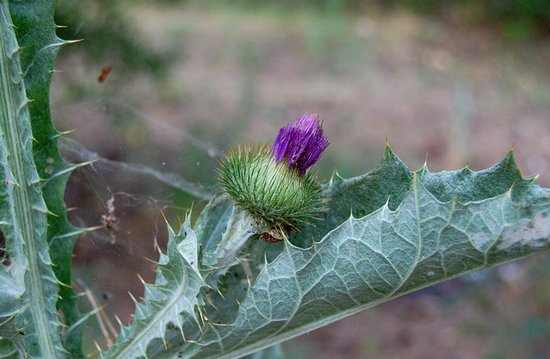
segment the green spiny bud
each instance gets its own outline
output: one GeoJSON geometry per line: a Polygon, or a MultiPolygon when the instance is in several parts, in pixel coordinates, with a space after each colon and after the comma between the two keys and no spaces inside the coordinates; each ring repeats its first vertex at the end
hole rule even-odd
{"type": "Polygon", "coordinates": [[[260,238],[270,243],[280,241],[289,230],[296,228],[299,224],[308,223],[322,210],[321,189],[308,169],[315,164],[329,144],[325,136],[317,115],[313,113],[306,113],[280,130],[271,148],[264,146],[248,147],[242,146],[235,149],[222,161],[218,174],[219,179],[225,190],[238,206],[250,214],[256,222],[254,226],[260,233],[260,238]]]}
{"type": "Polygon", "coordinates": [[[233,200],[255,218],[258,223],[258,229],[261,233],[261,238],[270,242],[280,240],[285,233],[302,223],[309,223],[323,207],[320,197],[320,188],[310,171],[300,175],[298,169],[289,168],[285,162],[277,162],[270,150],[265,146],[240,146],[233,150],[221,163],[218,173],[219,180],[225,190],[233,200]]]}

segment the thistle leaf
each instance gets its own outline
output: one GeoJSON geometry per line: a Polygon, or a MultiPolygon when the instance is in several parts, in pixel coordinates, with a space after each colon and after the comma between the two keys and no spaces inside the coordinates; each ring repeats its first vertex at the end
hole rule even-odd
{"type": "MultiPolygon", "coordinates": [[[[185,342],[176,337],[167,337],[167,347],[161,347],[152,343],[148,350],[149,356],[157,358],[236,358],[267,347],[402,295],[464,274],[521,258],[550,248],[550,190],[539,186],[536,181],[522,179],[511,154],[498,164],[484,171],[476,172],[468,170],[432,173],[425,167],[412,173],[388,147],[380,165],[374,170],[360,177],[349,179],[336,178],[324,188],[330,207],[315,229],[304,228],[285,244],[267,246],[272,261],[262,267],[260,254],[267,247],[258,241],[249,248],[249,265],[254,273],[250,286],[241,279],[247,275],[239,266],[234,267],[220,280],[218,290],[224,295],[212,301],[216,308],[207,312],[210,322],[200,333],[185,332],[190,340],[185,342]],[[296,244],[313,243],[305,249],[296,244]]],[[[214,234],[224,233],[218,229],[228,224],[227,202],[219,201],[220,211],[213,205],[205,212],[205,216],[219,216],[218,222],[212,218],[199,218],[201,233],[207,233],[211,249],[214,234]]]]}
{"type": "MultiPolygon", "coordinates": [[[[2,180],[0,187],[0,227],[6,239],[6,252],[9,256],[9,265],[2,269],[2,286],[12,286],[13,291],[1,292],[0,325],[5,339],[2,344],[17,351],[20,357],[64,358],[66,353],[63,348],[60,335],[61,325],[55,308],[58,294],[58,281],[52,269],[47,240],[47,217],[48,209],[43,197],[41,179],[38,174],[33,156],[34,138],[31,131],[31,122],[33,118],[29,108],[30,103],[28,90],[32,91],[33,84],[27,84],[27,75],[50,77],[50,69],[36,69],[34,65],[42,55],[46,56],[49,50],[48,46],[40,47],[40,43],[29,43],[39,48],[34,53],[22,50],[13,28],[20,25],[29,31],[28,36],[41,31],[44,24],[38,22],[31,24],[36,28],[28,28],[21,22],[11,20],[26,18],[20,11],[47,8],[47,4],[17,3],[12,10],[7,1],[3,0],[0,4],[0,83],[1,89],[0,113],[1,117],[0,126],[0,173],[2,180]],[[35,55],[30,63],[24,60],[30,53],[35,55]],[[9,305],[15,297],[20,307],[9,305]]],[[[47,92],[45,98],[37,98],[38,101],[48,101],[47,92]]],[[[39,11],[31,16],[41,16],[39,11]]],[[[53,28],[53,22],[49,24],[53,28]]]]}
{"type": "Polygon", "coordinates": [[[63,313],[65,325],[73,328],[63,339],[65,348],[73,358],[83,357],[81,349],[81,333],[80,326],[73,326],[81,318],[76,306],[76,297],[71,287],[71,277],[70,272],[73,249],[78,234],[83,232],[71,226],[67,220],[64,198],[65,186],[72,170],[80,166],[67,163],[60,157],[57,142],[62,134],[56,130],[51,120],[49,102],[49,89],[54,66],[54,61],[60,47],[71,42],[64,41],[56,36],[56,26],[54,22],[55,0],[40,1],[10,1],[10,8],[15,32],[20,48],[19,53],[27,96],[30,100],[27,105],[30,116],[33,136],[33,151],[34,161],[41,180],[40,187],[47,207],[47,236],[54,273],[59,281],[64,284],[59,287],[57,306],[63,313]]]}
{"type": "Polygon", "coordinates": [[[204,285],[204,281],[199,271],[198,244],[195,232],[191,229],[188,216],[178,233],[174,232],[169,226],[169,234],[167,254],[161,253],[157,269],[155,284],[146,284],[143,302],[136,303],[136,312],[133,323],[129,326],[122,328],[116,343],[107,351],[101,354],[103,358],[133,358],[145,356],[148,343],[155,340],[163,347],[166,335],[172,335],[184,340],[186,331],[197,332],[202,320],[198,311],[202,304],[199,292],[204,285]]]}

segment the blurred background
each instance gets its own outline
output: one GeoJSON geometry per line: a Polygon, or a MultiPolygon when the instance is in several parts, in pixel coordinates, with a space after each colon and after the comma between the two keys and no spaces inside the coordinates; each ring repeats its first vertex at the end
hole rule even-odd
{"type": "MultiPolygon", "coordinates": [[[[350,0],[262,1],[258,0],[214,1],[58,0],[59,37],[84,41],[63,49],[57,61],[52,94],[52,112],[58,129],[75,131],[60,144],[66,157],[71,161],[96,160],[72,175],[66,195],[73,225],[106,227],[83,236],[75,248],[74,275],[77,290],[88,293],[79,300],[83,312],[100,305],[115,328],[101,328],[94,316],[85,323],[86,351],[94,353],[94,340],[105,349],[116,326],[115,315],[127,324],[135,307],[127,292],[138,298],[144,293],[136,272],[148,282],[154,281],[152,262],[166,243],[165,219],[176,226],[191,206],[196,216],[216,188],[214,170],[220,154],[240,142],[272,141],[280,127],[308,110],[319,114],[331,144],[318,166],[319,177],[325,182],[336,169],[344,178],[359,175],[373,168],[382,157],[386,140],[410,168],[417,169],[426,160],[431,171],[469,167],[478,170],[498,162],[512,147],[524,176],[540,175],[540,184],[550,186],[550,2],[545,0],[450,0],[440,1],[386,0],[370,1],[350,0]]],[[[283,344],[289,358],[550,358],[550,255],[539,256],[448,282],[382,305],[283,344]]]]}

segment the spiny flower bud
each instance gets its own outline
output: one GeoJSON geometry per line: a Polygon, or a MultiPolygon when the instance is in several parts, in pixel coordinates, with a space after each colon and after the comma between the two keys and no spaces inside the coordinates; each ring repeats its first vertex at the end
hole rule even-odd
{"type": "Polygon", "coordinates": [[[240,146],[233,150],[221,163],[218,172],[218,178],[225,190],[238,206],[247,211],[257,222],[256,227],[261,234],[260,238],[271,242],[280,240],[286,232],[295,228],[302,223],[307,223],[316,218],[318,213],[323,208],[320,196],[320,187],[311,172],[307,171],[319,158],[328,145],[317,116],[313,114],[305,114],[293,122],[281,129],[270,150],[267,146],[240,146]]]}

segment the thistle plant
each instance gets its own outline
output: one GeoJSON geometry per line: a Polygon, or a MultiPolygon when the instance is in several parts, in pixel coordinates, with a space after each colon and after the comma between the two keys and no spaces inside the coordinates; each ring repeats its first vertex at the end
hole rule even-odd
{"type": "Polygon", "coordinates": [[[218,175],[223,188],[236,203],[240,207],[249,213],[255,219],[255,226],[261,234],[261,238],[270,242],[278,241],[290,230],[295,229],[299,224],[308,223],[315,220],[322,209],[321,191],[313,173],[308,169],[315,164],[329,144],[316,114],[307,113],[280,130],[270,150],[265,145],[247,146],[240,146],[231,152],[221,163],[218,175]]]}
{"type": "MultiPolygon", "coordinates": [[[[238,358],[263,349],[258,357],[281,358],[281,350],[276,344],[394,298],[449,279],[542,252],[550,248],[550,189],[539,186],[536,178],[523,179],[511,153],[493,167],[477,172],[467,169],[432,173],[426,166],[412,172],[388,146],[378,167],[351,180],[335,176],[327,183],[318,184],[311,169],[328,145],[316,114],[306,114],[280,130],[271,148],[265,145],[236,147],[221,163],[218,177],[228,195],[215,196],[192,224],[189,215],[177,231],[169,225],[167,249],[159,254],[154,283],[145,284],[143,300],[138,301],[131,325],[121,325],[115,344],[92,355],[108,358],[238,358]],[[282,246],[250,240],[259,234],[267,241],[283,240],[282,246]]],[[[56,37],[53,20],[54,2],[50,0],[0,1],[0,20],[0,225],[6,244],[2,254],[10,259],[0,263],[0,358],[82,358],[81,325],[95,313],[78,313],[70,274],[73,243],[79,234],[90,229],[76,229],[68,224],[63,199],[65,183],[71,171],[78,166],[65,163],[58,154],[57,139],[65,134],[55,131],[50,118],[48,93],[57,48],[66,43],[56,37]]]]}

